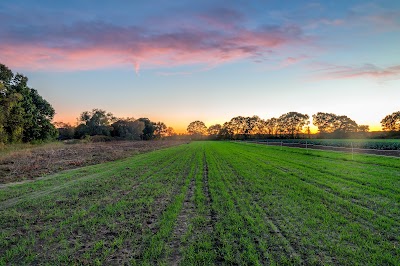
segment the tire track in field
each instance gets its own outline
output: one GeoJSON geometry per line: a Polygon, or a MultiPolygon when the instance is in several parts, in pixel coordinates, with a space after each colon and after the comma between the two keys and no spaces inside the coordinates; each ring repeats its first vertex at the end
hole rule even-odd
{"type": "MultiPolygon", "coordinates": [[[[285,246],[283,247],[289,255],[289,257],[294,259],[298,259],[300,264],[304,264],[304,260],[300,253],[296,251],[297,247],[294,246],[283,231],[281,230],[279,226],[273,218],[274,217],[268,217],[267,213],[262,215],[264,220],[270,229],[269,232],[279,237],[285,246]]],[[[237,181],[243,189],[247,185],[240,181],[244,179],[236,170],[230,162],[225,159],[221,159],[225,162],[224,164],[228,166],[231,171],[236,177],[237,181]]],[[[232,197],[235,203],[235,206],[238,211],[238,213],[245,212],[242,208],[238,207],[237,197],[232,197]]],[[[224,182],[229,189],[231,196],[233,190],[232,186],[226,182],[224,182]]],[[[258,205],[253,199],[252,204],[257,208],[264,209],[259,205],[258,205]]],[[[241,192],[241,194],[245,194],[247,198],[252,199],[250,193],[241,192]]],[[[257,249],[260,254],[264,254],[263,253],[259,246],[257,249]]],[[[268,234],[264,234],[264,238],[268,238],[268,234]]],[[[281,250],[277,249],[275,251],[279,252],[281,250]]],[[[218,157],[223,158],[223,155],[218,157]]]]}
{"type": "Polygon", "coordinates": [[[216,232],[216,226],[218,218],[217,217],[217,213],[213,206],[213,202],[214,202],[213,198],[211,194],[209,180],[209,167],[207,161],[207,157],[206,152],[207,151],[203,150],[203,178],[202,176],[203,193],[205,196],[205,203],[208,211],[205,217],[206,219],[207,225],[205,229],[207,234],[211,235],[212,243],[212,248],[216,254],[215,260],[215,264],[219,265],[223,263],[224,261],[219,255],[217,251],[221,249],[223,245],[218,237],[213,233],[216,232]]]}
{"type": "Polygon", "coordinates": [[[101,173],[97,173],[92,175],[85,176],[75,180],[70,181],[60,185],[58,185],[48,189],[34,192],[27,194],[25,194],[22,196],[10,199],[2,202],[0,206],[0,210],[6,209],[10,207],[14,206],[21,202],[30,200],[31,201],[41,197],[43,197],[55,192],[68,188],[81,181],[88,180],[112,171],[112,169],[101,173]]]}
{"type": "Polygon", "coordinates": [[[195,209],[195,205],[193,201],[194,192],[195,188],[195,182],[194,178],[192,178],[189,185],[183,204],[183,206],[177,218],[175,227],[173,231],[171,240],[168,245],[172,252],[169,257],[168,261],[168,265],[178,265],[182,259],[182,254],[181,249],[183,248],[181,239],[186,233],[188,229],[190,221],[194,216],[195,209]]]}

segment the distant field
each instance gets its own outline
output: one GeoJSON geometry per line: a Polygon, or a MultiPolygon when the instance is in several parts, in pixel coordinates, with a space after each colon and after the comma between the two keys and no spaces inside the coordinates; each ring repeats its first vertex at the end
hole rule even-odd
{"type": "Polygon", "coordinates": [[[186,265],[291,265],[295,264],[318,265],[400,265],[400,159],[355,154],[353,161],[350,154],[230,142],[193,142],[120,160],[67,171],[25,184],[9,185],[0,189],[0,264],[79,264],[186,265]]]}
{"type": "Polygon", "coordinates": [[[285,143],[300,143],[305,144],[306,142],[309,144],[330,146],[339,147],[346,147],[350,148],[353,146],[354,148],[367,149],[391,150],[400,150],[400,139],[281,139],[283,140],[277,139],[261,140],[265,142],[269,141],[271,142],[282,141],[285,143]]]}

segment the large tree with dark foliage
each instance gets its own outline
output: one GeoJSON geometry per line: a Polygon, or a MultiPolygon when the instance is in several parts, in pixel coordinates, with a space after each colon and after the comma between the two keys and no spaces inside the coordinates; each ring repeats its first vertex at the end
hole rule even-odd
{"type": "MultiPolygon", "coordinates": [[[[344,115],[339,115],[328,113],[319,112],[313,115],[313,124],[318,127],[320,133],[324,134],[325,133],[335,133],[336,136],[343,136],[349,133],[357,132],[359,129],[359,127],[355,121],[344,115]]],[[[365,130],[365,128],[361,126],[360,130],[365,130]]]]}
{"type": "Polygon", "coordinates": [[[134,140],[140,140],[141,137],[143,133],[143,128],[144,130],[145,126],[144,122],[137,120],[133,118],[128,118],[124,119],[119,119],[111,125],[113,129],[111,133],[112,136],[115,137],[123,139],[134,140]]]}
{"type": "Polygon", "coordinates": [[[211,125],[207,130],[208,135],[214,138],[218,136],[220,133],[222,126],[219,124],[214,124],[216,125],[211,125]]]}
{"type": "Polygon", "coordinates": [[[187,128],[187,131],[190,135],[199,137],[205,135],[207,132],[207,128],[204,123],[205,122],[199,121],[198,120],[190,123],[187,128]]]}
{"type": "Polygon", "coordinates": [[[110,136],[112,130],[111,123],[116,119],[112,113],[108,113],[104,110],[100,109],[94,109],[91,111],[85,111],[80,114],[79,121],[82,123],[75,129],[75,137],[81,138],[86,135],[94,136],[95,135],[101,135],[110,136]]]}
{"type": "Polygon", "coordinates": [[[142,140],[150,140],[154,138],[155,124],[154,122],[150,121],[150,119],[146,118],[139,118],[138,120],[144,123],[144,127],[142,136],[141,137],[142,140]]]}
{"type": "Polygon", "coordinates": [[[293,138],[301,132],[303,128],[307,123],[308,119],[309,121],[309,117],[307,114],[303,114],[296,112],[288,112],[288,113],[281,115],[278,119],[278,126],[281,133],[291,137],[293,138]]]}
{"type": "Polygon", "coordinates": [[[167,134],[167,126],[162,122],[158,122],[154,124],[154,136],[156,139],[160,139],[161,138],[167,134]]]}
{"type": "Polygon", "coordinates": [[[395,112],[384,117],[381,121],[381,123],[383,130],[388,131],[400,131],[400,111],[396,112],[395,112]]]}
{"type": "Polygon", "coordinates": [[[54,116],[55,112],[53,108],[46,100],[42,98],[36,90],[27,86],[28,78],[20,74],[14,74],[9,68],[0,63],[0,142],[7,143],[11,143],[49,140],[57,137],[57,130],[51,122],[54,116]]]}

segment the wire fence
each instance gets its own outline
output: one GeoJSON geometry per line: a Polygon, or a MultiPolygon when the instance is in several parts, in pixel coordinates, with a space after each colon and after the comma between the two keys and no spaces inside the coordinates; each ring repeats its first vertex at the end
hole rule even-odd
{"type": "Polygon", "coordinates": [[[354,153],[363,154],[369,154],[387,156],[400,157],[400,150],[391,150],[371,149],[367,149],[354,147],[352,143],[351,144],[352,147],[348,147],[332,146],[316,144],[306,142],[306,143],[295,142],[273,141],[269,141],[261,140],[263,141],[252,140],[248,140],[247,143],[255,143],[265,145],[277,146],[286,147],[291,147],[308,149],[317,150],[326,150],[331,151],[348,152],[354,154],[354,153]]]}

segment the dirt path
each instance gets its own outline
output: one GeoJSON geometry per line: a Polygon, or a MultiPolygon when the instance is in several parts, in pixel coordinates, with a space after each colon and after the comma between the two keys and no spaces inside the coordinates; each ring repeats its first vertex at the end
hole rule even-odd
{"type": "Polygon", "coordinates": [[[194,216],[195,210],[195,206],[193,201],[195,188],[195,182],[194,177],[190,182],[187,193],[184,200],[182,209],[177,219],[175,227],[172,233],[172,239],[168,245],[172,251],[169,260],[169,265],[178,265],[182,259],[182,242],[181,240],[188,230],[189,225],[190,221],[194,216]]]}
{"type": "Polygon", "coordinates": [[[30,193],[1,202],[0,209],[0,210],[8,208],[13,206],[23,201],[31,201],[38,198],[43,197],[52,193],[65,189],[74,185],[78,183],[79,182],[93,178],[95,178],[100,175],[100,173],[96,173],[96,174],[89,175],[81,178],[72,180],[52,187],[30,193]]]}

